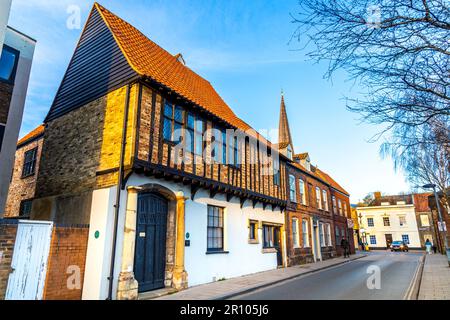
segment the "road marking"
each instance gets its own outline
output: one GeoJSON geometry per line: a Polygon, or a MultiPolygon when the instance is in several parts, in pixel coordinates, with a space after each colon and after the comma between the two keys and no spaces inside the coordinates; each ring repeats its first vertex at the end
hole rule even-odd
{"type": "Polygon", "coordinates": [[[418,278],[422,265],[423,267],[423,263],[425,256],[426,255],[422,255],[419,260],[417,267],[410,283],[407,289],[403,298],[403,300],[412,300],[412,295],[414,294],[416,285],[418,284],[418,278]]]}

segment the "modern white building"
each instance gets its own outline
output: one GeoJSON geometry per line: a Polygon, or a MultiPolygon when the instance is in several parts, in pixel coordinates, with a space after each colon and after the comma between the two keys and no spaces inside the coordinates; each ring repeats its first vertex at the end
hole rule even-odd
{"type": "Polygon", "coordinates": [[[408,244],[409,248],[421,248],[421,244],[415,211],[415,207],[411,195],[391,196],[385,196],[381,197],[380,193],[375,193],[375,198],[371,205],[361,207],[357,207],[357,214],[360,227],[360,233],[363,242],[367,243],[371,249],[385,249],[394,241],[403,241],[408,244]]]}
{"type": "Polygon", "coordinates": [[[0,5],[0,46],[1,50],[0,63],[0,219],[3,215],[13,168],[17,141],[21,124],[34,52],[36,41],[24,34],[8,26],[7,23],[11,1],[2,1],[0,5]]]}

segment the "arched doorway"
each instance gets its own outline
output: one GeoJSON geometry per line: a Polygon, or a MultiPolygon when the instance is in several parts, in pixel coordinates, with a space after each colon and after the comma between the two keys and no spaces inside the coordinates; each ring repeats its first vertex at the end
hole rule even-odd
{"type": "Polygon", "coordinates": [[[153,192],[143,192],[138,195],[138,200],[136,234],[136,241],[134,271],[135,278],[139,284],[138,292],[143,292],[163,288],[165,281],[166,259],[166,242],[168,207],[168,201],[165,197],[153,192]]]}

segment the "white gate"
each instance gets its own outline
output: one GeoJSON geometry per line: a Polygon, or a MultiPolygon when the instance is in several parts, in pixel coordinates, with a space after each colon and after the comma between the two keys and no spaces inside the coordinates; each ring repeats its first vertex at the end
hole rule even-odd
{"type": "Polygon", "coordinates": [[[21,221],[19,222],[13,254],[11,266],[13,271],[9,276],[5,300],[42,300],[47,268],[47,263],[51,241],[53,222],[44,221],[21,221]]]}

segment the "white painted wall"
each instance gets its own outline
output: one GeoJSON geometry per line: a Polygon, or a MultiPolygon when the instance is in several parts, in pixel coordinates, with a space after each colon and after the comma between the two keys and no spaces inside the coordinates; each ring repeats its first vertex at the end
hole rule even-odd
{"type": "Polygon", "coordinates": [[[211,282],[215,279],[230,278],[248,274],[277,268],[277,260],[276,253],[262,253],[262,229],[259,230],[260,244],[248,244],[248,219],[275,223],[284,224],[284,216],[278,208],[273,212],[268,205],[264,211],[262,205],[258,203],[254,210],[251,201],[247,201],[241,210],[239,200],[234,198],[228,203],[223,195],[217,195],[213,200],[209,196],[209,191],[201,190],[197,192],[193,202],[190,198],[190,187],[175,183],[133,174],[128,181],[127,186],[139,186],[151,183],[159,184],[175,192],[182,191],[187,199],[185,203],[185,232],[190,234],[190,247],[185,247],[185,268],[188,274],[188,282],[190,286],[211,282]],[[230,252],[227,254],[206,254],[207,248],[207,204],[225,207],[225,250],[230,252]]]}
{"type": "Polygon", "coordinates": [[[370,247],[379,248],[386,248],[385,234],[392,234],[393,241],[398,241],[402,240],[402,235],[408,235],[410,242],[409,247],[419,248],[421,247],[419,234],[415,212],[414,205],[397,205],[393,206],[361,207],[357,207],[357,215],[362,214],[362,219],[360,227],[364,229],[368,235],[367,237],[367,241],[370,247]],[[378,243],[375,245],[371,244],[369,235],[375,235],[378,243]],[[400,226],[399,216],[405,216],[406,220],[406,225],[400,226]],[[369,227],[366,219],[371,217],[374,219],[374,227],[369,227]],[[390,219],[390,226],[384,226],[383,219],[387,215],[390,219]]]}
{"type": "Polygon", "coordinates": [[[269,206],[264,211],[260,203],[253,209],[251,201],[247,201],[241,210],[239,199],[233,199],[228,203],[223,195],[219,195],[214,199],[210,199],[207,191],[197,192],[195,201],[186,201],[186,232],[190,233],[191,246],[185,248],[185,267],[188,274],[189,286],[196,285],[210,282],[224,278],[229,278],[277,268],[277,258],[276,253],[262,253],[262,229],[258,229],[259,244],[248,244],[248,219],[275,223],[284,224],[284,215],[278,210],[272,212],[269,206]],[[206,254],[207,248],[207,204],[225,207],[225,250],[228,254],[206,254]]]}
{"type": "MultiPolygon", "coordinates": [[[[116,187],[107,188],[93,191],[87,254],[86,258],[84,282],[82,297],[83,300],[105,300],[108,295],[109,278],[112,246],[114,219],[114,207],[116,196],[116,187]],[[99,231],[99,237],[95,238],[96,231],[99,231]]],[[[120,256],[122,245],[123,233],[119,232],[115,269],[115,284],[113,292],[116,293],[117,282],[117,278],[120,271],[119,264],[120,256]]],[[[123,230],[124,216],[124,210],[121,211],[118,230],[123,230]]],[[[126,192],[122,192],[121,197],[121,208],[125,208],[126,192]]]]}
{"type": "MultiPolygon", "coordinates": [[[[241,210],[239,200],[233,199],[228,203],[223,195],[217,195],[215,199],[210,199],[209,194],[206,190],[199,191],[193,202],[190,198],[190,187],[166,181],[133,174],[127,182],[127,186],[140,186],[151,183],[159,184],[171,190],[175,193],[182,191],[187,199],[185,205],[185,231],[190,234],[191,246],[185,248],[185,268],[188,274],[189,286],[211,282],[215,279],[230,278],[248,274],[277,268],[277,260],[276,253],[262,253],[262,229],[258,230],[260,243],[256,244],[248,244],[248,219],[275,223],[284,225],[284,214],[277,208],[274,212],[269,205],[264,211],[260,203],[253,209],[251,202],[247,201],[241,210]],[[207,248],[207,204],[225,207],[225,249],[229,254],[206,254],[207,248]]],[[[113,229],[114,210],[116,187],[93,191],[93,196],[90,223],[90,228],[82,299],[106,299],[108,292],[108,280],[110,264],[113,229]],[[97,230],[101,233],[97,240],[94,235],[97,230]]],[[[119,218],[115,265],[114,292],[114,299],[117,289],[117,281],[120,270],[126,202],[126,191],[122,191],[119,218]]]]}

